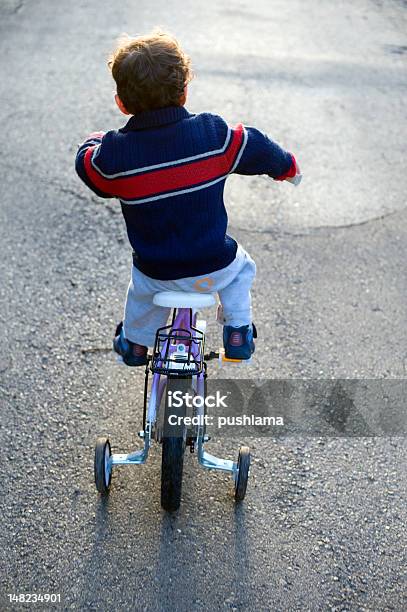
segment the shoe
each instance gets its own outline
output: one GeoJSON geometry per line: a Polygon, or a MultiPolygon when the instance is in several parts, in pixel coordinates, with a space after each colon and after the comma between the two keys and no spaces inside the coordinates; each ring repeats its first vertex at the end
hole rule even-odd
{"type": "Polygon", "coordinates": [[[245,360],[250,359],[255,350],[255,346],[253,338],[257,338],[257,332],[255,324],[238,327],[224,326],[223,335],[223,340],[225,352],[225,357],[229,359],[236,359],[245,360]]]}
{"type": "Polygon", "coordinates": [[[125,364],[133,367],[146,365],[148,362],[147,353],[149,348],[130,341],[124,337],[123,324],[121,321],[116,329],[115,337],[113,341],[113,350],[120,355],[121,355],[125,364]]]}

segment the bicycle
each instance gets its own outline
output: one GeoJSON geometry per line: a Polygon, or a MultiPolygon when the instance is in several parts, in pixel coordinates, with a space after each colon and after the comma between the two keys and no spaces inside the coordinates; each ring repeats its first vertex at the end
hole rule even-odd
{"type": "Polygon", "coordinates": [[[214,294],[206,294],[169,291],[156,293],[153,299],[155,305],[172,308],[172,319],[170,324],[157,330],[153,352],[148,358],[145,374],[143,412],[143,427],[138,436],[144,440],[144,448],[125,454],[112,454],[109,437],[99,437],[96,443],[94,463],[95,485],[101,495],[109,494],[113,467],[117,465],[137,465],[146,463],[149,450],[154,440],[162,444],[161,488],[161,504],[164,509],[171,512],[179,508],[181,500],[183,466],[185,449],[189,446],[192,454],[196,451],[199,464],[209,470],[218,470],[230,473],[234,481],[234,496],[237,503],[245,498],[250,468],[250,449],[246,446],[240,446],[237,462],[212,455],[204,449],[204,445],[209,439],[205,431],[207,362],[215,358],[222,362],[235,361],[226,359],[222,350],[205,354],[205,341],[206,321],[197,318],[197,310],[217,304],[214,294]],[[188,390],[201,401],[194,401],[193,415],[188,414],[189,406],[184,397],[188,390]],[[185,399],[173,406],[170,400],[178,390],[178,397],[185,399]],[[150,372],[152,376],[151,390],[148,394],[150,372]],[[188,421],[187,416],[196,417],[188,421]],[[186,426],[193,421],[194,426],[186,426]]]}

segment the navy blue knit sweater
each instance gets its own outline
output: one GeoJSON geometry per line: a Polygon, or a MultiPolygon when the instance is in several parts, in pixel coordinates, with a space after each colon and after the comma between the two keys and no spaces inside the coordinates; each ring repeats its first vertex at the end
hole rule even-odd
{"type": "Polygon", "coordinates": [[[79,148],[76,158],[76,171],[89,188],[101,197],[115,197],[120,200],[130,242],[133,248],[133,264],[145,274],[155,279],[170,280],[211,273],[230,264],[236,256],[237,242],[227,234],[227,215],[223,199],[224,184],[229,174],[235,173],[247,175],[266,174],[277,180],[283,180],[296,174],[295,158],[254,127],[245,127],[241,123],[231,128],[221,116],[208,113],[192,114],[183,107],[173,106],[144,112],[131,117],[124,127],[116,131],[92,133],[79,148]]]}

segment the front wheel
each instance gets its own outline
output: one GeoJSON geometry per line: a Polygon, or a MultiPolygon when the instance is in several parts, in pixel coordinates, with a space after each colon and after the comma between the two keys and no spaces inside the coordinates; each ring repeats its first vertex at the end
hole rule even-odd
{"type": "Polygon", "coordinates": [[[239,452],[237,466],[238,470],[236,479],[235,484],[235,499],[238,503],[244,499],[246,492],[249,474],[250,464],[251,459],[249,447],[245,446],[241,446],[239,452]]]}
{"type": "Polygon", "coordinates": [[[96,442],[94,462],[94,472],[96,488],[101,495],[107,495],[110,488],[112,472],[111,457],[111,449],[109,439],[106,437],[99,437],[96,442]]]}
{"type": "Polygon", "coordinates": [[[162,445],[161,495],[161,506],[167,511],[172,512],[178,510],[181,500],[184,453],[186,445],[186,429],[183,420],[186,414],[186,410],[185,401],[181,399],[184,393],[190,389],[191,383],[189,379],[172,378],[168,377],[166,392],[162,445]],[[176,392],[180,392],[176,397],[176,401],[171,400],[176,392]]]}

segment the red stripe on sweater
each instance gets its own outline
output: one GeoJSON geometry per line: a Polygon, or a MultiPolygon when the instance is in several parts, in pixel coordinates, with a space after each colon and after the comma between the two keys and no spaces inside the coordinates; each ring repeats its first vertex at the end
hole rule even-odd
{"type": "Polygon", "coordinates": [[[197,161],[193,161],[180,166],[150,171],[142,175],[136,175],[122,178],[106,179],[97,172],[90,161],[94,150],[98,145],[89,148],[86,152],[84,158],[84,166],[89,179],[99,190],[105,193],[131,200],[151,196],[165,192],[191,187],[200,183],[208,182],[228,173],[233,165],[240,149],[243,138],[243,124],[238,124],[232,131],[232,141],[227,151],[223,154],[197,161]]]}
{"type": "Polygon", "coordinates": [[[294,177],[296,175],[297,171],[297,165],[296,160],[293,154],[289,153],[292,159],[292,163],[288,171],[282,175],[280,176],[275,178],[274,180],[282,181],[288,178],[294,177]]]}

